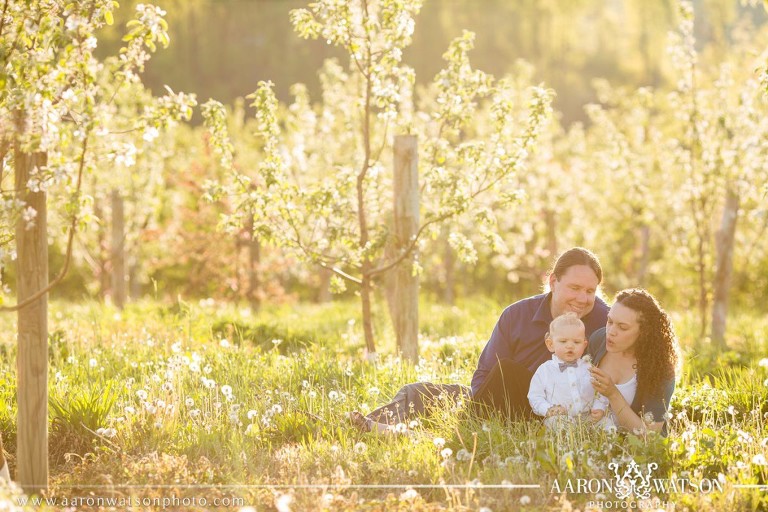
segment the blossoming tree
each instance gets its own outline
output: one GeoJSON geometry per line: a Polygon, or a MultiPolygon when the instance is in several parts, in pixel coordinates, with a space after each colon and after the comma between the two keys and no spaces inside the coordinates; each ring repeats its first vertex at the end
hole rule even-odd
{"type": "MultiPolygon", "coordinates": [[[[75,231],[94,220],[91,209],[92,198],[83,193],[83,183],[89,176],[98,176],[105,172],[105,158],[127,148],[120,139],[123,134],[114,132],[114,98],[122,87],[140,87],[139,73],[158,44],[168,45],[167,27],[162,17],[163,11],[151,5],[138,5],[136,18],[128,23],[125,45],[118,56],[100,62],[94,54],[98,41],[95,34],[99,27],[112,23],[112,13],[118,2],[111,0],[87,0],[75,3],[41,0],[18,2],[5,0],[0,20],[0,53],[3,65],[0,71],[0,178],[4,190],[16,191],[13,195],[4,193],[0,221],[0,240],[4,265],[15,258],[17,281],[17,305],[2,305],[2,311],[18,311],[18,479],[27,492],[38,492],[47,486],[48,467],[47,462],[47,292],[64,277],[68,269],[75,231]],[[59,238],[48,230],[48,196],[53,197],[52,220],[66,224],[66,262],[52,281],[48,282],[48,240],[59,238]]],[[[126,122],[132,131],[146,132],[162,128],[171,120],[190,116],[191,98],[170,94],[165,97],[150,100],[126,122]]]]}
{"type": "MultiPolygon", "coordinates": [[[[402,61],[402,51],[410,42],[421,0],[364,0],[341,2],[323,0],[292,12],[293,25],[301,37],[323,39],[346,50],[350,58],[349,69],[331,65],[324,68],[323,99],[315,131],[302,139],[313,142],[303,146],[290,145],[283,129],[297,124],[292,122],[281,128],[278,103],[270,83],[261,83],[252,96],[264,157],[254,174],[234,171],[229,182],[211,187],[211,195],[227,194],[238,199],[236,213],[227,220],[233,226],[252,218],[260,236],[334,272],[334,287],[343,288],[347,282],[359,286],[365,341],[369,357],[375,357],[371,299],[374,283],[412,256],[425,235],[437,233],[443,221],[471,211],[477,198],[494,190],[514,197],[514,175],[520,171],[549,112],[550,93],[536,86],[525,89],[525,120],[520,126],[517,116],[509,115],[519,97],[511,80],[499,80],[471,67],[468,55],[475,37],[468,32],[453,41],[444,56],[447,66],[435,77],[433,103],[424,111],[415,110],[413,98],[414,73],[402,61]],[[392,178],[386,170],[385,155],[391,155],[391,133],[415,133],[425,142],[420,167],[422,213],[414,236],[395,245],[392,223],[392,178]],[[472,128],[480,104],[488,104],[487,130],[477,137],[472,128]],[[296,162],[312,162],[303,166],[296,162]]],[[[225,114],[213,103],[207,114],[208,124],[220,137],[219,145],[225,165],[231,162],[231,145],[224,134],[225,114]]],[[[460,253],[467,248],[466,238],[457,232],[450,235],[460,253]]],[[[484,208],[477,225],[493,221],[484,208]]],[[[317,114],[303,102],[306,119],[317,114]]],[[[413,361],[418,357],[416,349],[403,352],[413,361]]],[[[416,259],[410,271],[417,273],[421,270],[416,259]]]]}

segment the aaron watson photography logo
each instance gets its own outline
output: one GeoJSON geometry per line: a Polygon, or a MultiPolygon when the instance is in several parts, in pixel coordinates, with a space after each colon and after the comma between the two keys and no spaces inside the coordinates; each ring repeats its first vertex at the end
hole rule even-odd
{"type": "Polygon", "coordinates": [[[640,465],[633,459],[620,462],[611,462],[607,467],[613,473],[613,478],[570,478],[564,481],[554,480],[550,491],[554,493],[591,494],[599,501],[591,501],[589,505],[604,508],[644,508],[645,504],[656,506],[666,504],[662,500],[672,492],[677,493],[698,492],[707,494],[711,492],[722,491],[722,483],[716,479],[704,478],[695,481],[688,478],[661,478],[654,475],[654,471],[660,466],[654,462],[640,465]]]}
{"type": "Polygon", "coordinates": [[[639,499],[649,499],[651,495],[651,477],[652,471],[658,468],[658,464],[654,463],[647,464],[647,470],[644,474],[637,463],[632,459],[623,473],[620,470],[620,465],[614,461],[607,466],[614,472],[615,478],[614,492],[617,498],[623,500],[634,496],[639,499]]]}

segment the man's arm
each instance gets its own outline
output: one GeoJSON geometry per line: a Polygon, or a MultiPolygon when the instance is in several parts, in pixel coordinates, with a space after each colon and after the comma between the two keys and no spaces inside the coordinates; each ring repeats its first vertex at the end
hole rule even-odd
{"type": "Polygon", "coordinates": [[[514,322],[515,313],[511,306],[505,309],[502,313],[494,328],[489,340],[483,350],[478,361],[478,365],[473,375],[471,383],[473,395],[476,396],[486,379],[487,375],[500,360],[513,358],[514,352],[514,343],[511,332],[514,322]]]}

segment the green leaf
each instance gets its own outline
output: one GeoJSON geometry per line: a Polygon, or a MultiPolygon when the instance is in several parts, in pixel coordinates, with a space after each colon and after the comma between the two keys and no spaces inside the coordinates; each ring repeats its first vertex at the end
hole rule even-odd
{"type": "Polygon", "coordinates": [[[105,21],[109,26],[113,25],[114,21],[113,15],[111,11],[106,11],[105,14],[105,21]]]}

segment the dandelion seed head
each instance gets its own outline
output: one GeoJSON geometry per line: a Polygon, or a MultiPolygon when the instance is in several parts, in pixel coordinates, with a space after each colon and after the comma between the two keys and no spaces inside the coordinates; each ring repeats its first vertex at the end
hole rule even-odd
{"type": "Polygon", "coordinates": [[[469,461],[471,458],[471,453],[467,450],[463,448],[458,451],[456,455],[456,459],[459,461],[469,461]]]}

